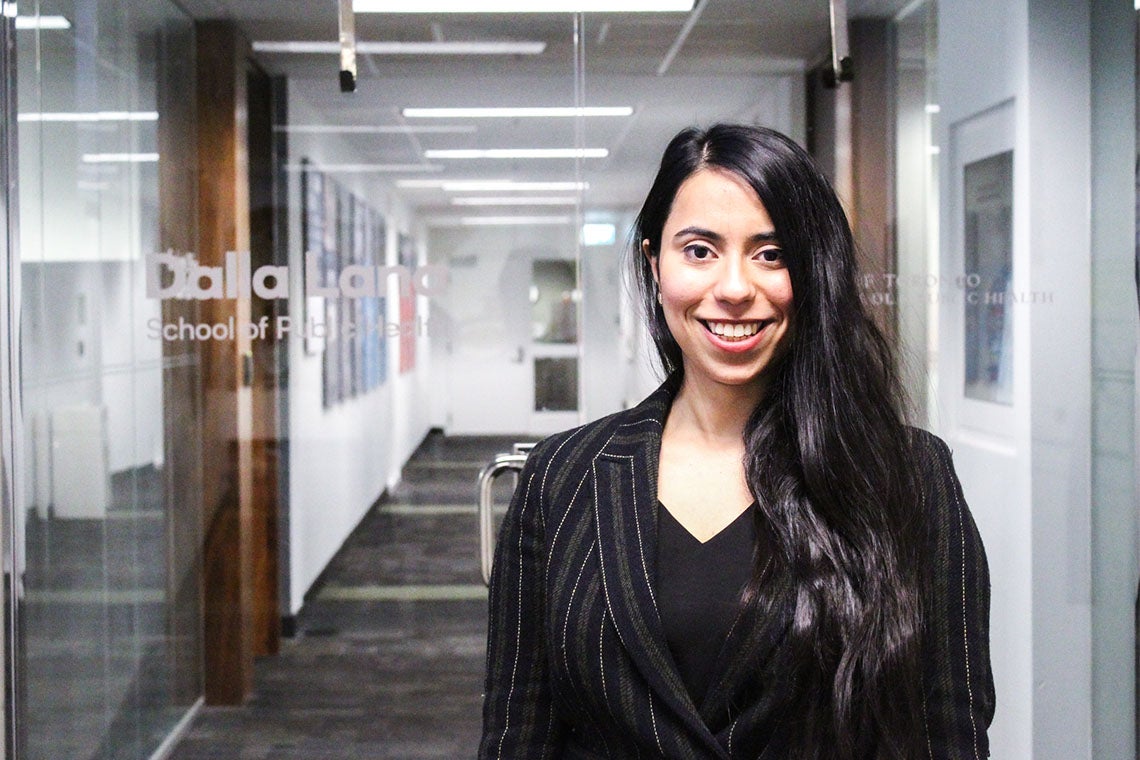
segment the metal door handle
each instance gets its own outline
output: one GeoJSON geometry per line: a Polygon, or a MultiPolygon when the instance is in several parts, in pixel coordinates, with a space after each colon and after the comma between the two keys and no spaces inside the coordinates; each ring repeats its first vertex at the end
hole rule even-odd
{"type": "Polygon", "coordinates": [[[493,497],[492,488],[494,479],[507,471],[521,472],[527,458],[526,453],[503,453],[495,456],[491,463],[484,467],[478,477],[479,499],[480,560],[482,573],[485,584],[489,585],[494,554],[493,509],[493,497]]]}

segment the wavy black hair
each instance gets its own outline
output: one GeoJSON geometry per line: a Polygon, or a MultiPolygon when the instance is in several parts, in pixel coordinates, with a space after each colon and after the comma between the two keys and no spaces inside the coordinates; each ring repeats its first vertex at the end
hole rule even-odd
{"type": "Polygon", "coordinates": [[[917,757],[923,734],[921,645],[924,584],[918,490],[904,419],[904,398],[890,346],[863,307],[856,284],[856,252],[849,223],[835,192],[806,151],[784,135],[766,128],[721,124],[705,130],[685,129],[670,142],[635,226],[629,261],[661,363],[674,384],[683,382],[683,354],[667,327],[648,258],[660,254],[662,231],[680,185],[702,168],[731,172],[752,187],[772,219],[793,287],[794,313],[789,348],[770,372],[770,383],[745,427],[745,473],[757,505],[758,536],[768,550],[758,553],[754,575],[741,603],[773,609],[790,602],[793,610],[788,642],[790,684],[786,714],[794,734],[788,757],[844,759],[917,757]]]}

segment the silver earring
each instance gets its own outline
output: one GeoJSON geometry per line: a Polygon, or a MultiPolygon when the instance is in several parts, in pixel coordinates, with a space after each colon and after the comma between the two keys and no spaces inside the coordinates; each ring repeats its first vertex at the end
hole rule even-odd
{"type": "Polygon", "coordinates": [[[660,291],[658,291],[657,296],[657,300],[658,304],[663,304],[663,300],[662,295],[660,291]]]}

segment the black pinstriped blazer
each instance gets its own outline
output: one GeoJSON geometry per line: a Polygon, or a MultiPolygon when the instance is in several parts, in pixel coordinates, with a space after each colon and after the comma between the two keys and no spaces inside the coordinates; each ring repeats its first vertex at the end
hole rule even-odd
{"type": "MultiPolygon", "coordinates": [[[[783,758],[782,723],[795,718],[782,713],[786,668],[782,643],[794,608],[790,593],[775,594],[784,601],[764,616],[754,610],[738,618],[721,653],[713,684],[701,705],[692,703],[669,652],[655,604],[656,488],[661,432],[673,396],[665,385],[638,406],[542,441],[530,455],[500,532],[491,587],[486,690],[480,758],[783,758]]],[[[927,603],[925,702],[928,756],[936,760],[987,757],[986,730],[993,716],[994,696],[988,649],[989,581],[982,543],[964,501],[945,443],[928,433],[915,431],[915,458],[926,486],[923,506],[930,516],[936,582],[927,603]]]]}

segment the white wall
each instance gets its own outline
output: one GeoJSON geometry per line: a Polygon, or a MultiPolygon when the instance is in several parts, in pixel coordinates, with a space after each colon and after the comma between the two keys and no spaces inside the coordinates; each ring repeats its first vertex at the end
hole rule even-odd
{"type": "MultiPolygon", "coordinates": [[[[1044,300],[1024,302],[1012,308],[1014,403],[1006,407],[963,399],[963,311],[960,300],[940,308],[939,429],[954,449],[956,466],[987,548],[992,581],[991,646],[997,692],[997,714],[990,734],[994,758],[1072,759],[1092,756],[1093,720],[1091,425],[1092,240],[1091,235],[1090,17],[1088,4],[1049,0],[1000,0],[989,3],[939,3],[939,84],[942,125],[941,202],[942,282],[961,276],[960,164],[981,147],[1014,149],[1014,292],[1040,295],[1044,300]]],[[[1131,610],[1131,596],[1106,603],[1131,610]]],[[[1115,158],[1131,167],[1133,156],[1125,152],[1115,158]]]]}
{"type": "MultiPolygon", "coordinates": [[[[32,448],[50,445],[48,421],[54,409],[79,405],[101,406],[106,409],[105,445],[110,473],[162,462],[162,423],[161,342],[147,334],[147,320],[160,316],[159,301],[144,298],[143,268],[140,261],[36,263],[23,263],[22,348],[24,407],[32,448]]],[[[35,507],[46,516],[50,460],[27,457],[25,509],[35,507]]]]}
{"type": "MultiPolygon", "coordinates": [[[[372,504],[398,479],[401,466],[429,427],[430,346],[421,341],[417,348],[417,371],[399,375],[399,339],[387,338],[387,378],[384,384],[363,395],[325,410],[322,400],[322,355],[307,355],[302,337],[293,334],[288,342],[289,370],[288,400],[289,418],[289,611],[295,614],[303,604],[304,595],[372,504]]],[[[344,173],[335,175],[336,181],[364,199],[386,218],[386,263],[397,263],[397,233],[411,231],[408,212],[376,181],[376,175],[344,173]]],[[[316,163],[359,163],[363,159],[343,137],[327,134],[289,134],[289,164],[297,164],[304,157],[316,163]]],[[[300,178],[296,172],[289,175],[289,271],[302,272],[300,178]]],[[[312,111],[301,92],[290,82],[288,108],[290,124],[326,124],[326,115],[312,111]]],[[[396,278],[390,278],[386,319],[390,323],[399,321],[396,278]]],[[[301,277],[292,276],[290,306],[293,317],[300,318],[301,277]]]]}
{"type": "Polygon", "coordinates": [[[1092,276],[1093,321],[1092,382],[1093,403],[1092,540],[1092,599],[1093,695],[1092,757],[1132,757],[1135,752],[1135,616],[1132,602],[1137,590],[1137,522],[1135,478],[1135,378],[1137,318],[1137,297],[1131,256],[1136,244],[1136,178],[1130,158],[1136,155],[1135,11],[1128,0],[1094,0],[1092,4],[1093,73],[1092,92],[1092,276]]]}

